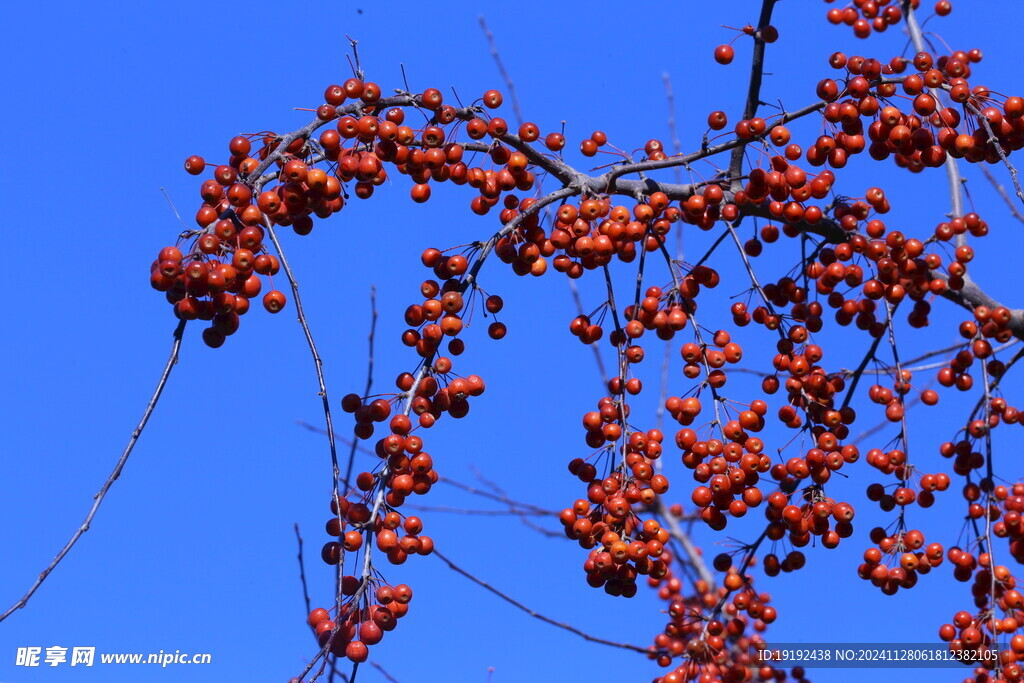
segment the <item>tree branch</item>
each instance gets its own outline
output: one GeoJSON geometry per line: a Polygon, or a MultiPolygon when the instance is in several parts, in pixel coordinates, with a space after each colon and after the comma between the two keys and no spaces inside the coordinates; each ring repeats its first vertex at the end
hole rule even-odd
{"type": "Polygon", "coordinates": [[[518,609],[539,620],[579,636],[587,641],[633,651],[646,655],[650,653],[650,648],[647,648],[625,643],[621,643],[594,636],[568,624],[560,622],[539,613],[514,599],[455,564],[435,548],[432,554],[445,563],[448,567],[512,605],[518,609]]]}
{"type": "Polygon", "coordinates": [[[99,491],[94,497],[94,503],[80,526],[52,561],[40,574],[26,594],[0,616],[0,623],[17,610],[23,608],[45,580],[67,554],[79,539],[90,527],[92,521],[112,484],[118,479],[133,449],[149,420],[165,387],[172,369],[177,362],[186,321],[180,320],[173,334],[172,350],[160,378],[141,419],[133,432],[127,445],[113,470],[99,491]]]}

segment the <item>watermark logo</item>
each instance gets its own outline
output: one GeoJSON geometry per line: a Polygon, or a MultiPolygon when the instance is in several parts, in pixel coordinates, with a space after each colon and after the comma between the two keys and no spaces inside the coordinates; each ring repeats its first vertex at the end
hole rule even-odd
{"type": "Polygon", "coordinates": [[[751,647],[751,652],[757,661],[788,666],[831,668],[935,668],[992,665],[998,662],[999,652],[1008,646],[954,647],[947,643],[934,644],[926,643],[857,643],[853,644],[831,643],[773,643],[751,647]]]}
{"type": "MultiPolygon", "coordinates": [[[[56,645],[47,647],[37,646],[17,647],[14,665],[26,667],[57,666],[64,665],[93,667],[97,662],[96,647],[65,647],[56,645]]],[[[181,664],[211,664],[213,655],[207,653],[190,654],[177,650],[170,652],[160,651],[155,653],[99,653],[98,664],[156,664],[162,667],[181,664]]]]}

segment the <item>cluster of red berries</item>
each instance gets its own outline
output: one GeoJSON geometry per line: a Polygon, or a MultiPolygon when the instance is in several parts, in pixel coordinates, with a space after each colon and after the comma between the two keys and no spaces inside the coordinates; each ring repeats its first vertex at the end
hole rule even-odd
{"type": "Polygon", "coordinates": [[[606,478],[599,478],[596,465],[578,457],[569,462],[569,472],[587,484],[587,498],[578,500],[559,515],[567,537],[578,540],[580,547],[592,550],[584,564],[588,583],[595,587],[603,587],[608,594],[630,597],[636,594],[636,575],[663,576],[667,566],[660,558],[671,535],[654,519],[642,520],[633,508],[649,508],[658,496],[667,492],[669,485],[667,477],[654,471],[654,462],[661,456],[663,436],[659,430],[622,432],[630,409],[622,399],[623,391],[629,392],[631,379],[622,386],[617,377],[608,384],[613,396],[604,396],[598,404],[598,410],[587,413],[583,419],[588,447],[597,449],[595,456],[606,455],[609,461],[614,460],[613,446],[605,446],[606,442],[622,443],[622,461],[606,478]]]}
{"type": "MultiPolygon", "coordinates": [[[[273,276],[281,268],[277,257],[269,254],[255,255],[254,249],[258,251],[263,238],[263,230],[254,225],[237,230],[234,221],[226,219],[216,233],[208,233],[196,240],[193,249],[186,257],[176,245],[163,248],[151,267],[151,283],[155,290],[166,292],[168,302],[173,303],[176,316],[183,320],[201,320],[212,322],[203,332],[203,339],[210,347],[220,347],[227,337],[238,330],[240,317],[249,310],[250,299],[259,295],[263,285],[258,275],[273,276]],[[224,246],[220,236],[229,236],[228,240],[234,240],[238,248],[228,251],[224,246]]],[[[282,292],[272,289],[263,296],[263,305],[271,313],[279,312],[286,305],[286,297],[282,292]]]]}
{"type": "Polygon", "coordinates": [[[814,165],[827,163],[836,168],[844,166],[848,155],[865,151],[865,126],[862,116],[875,118],[866,127],[869,155],[879,161],[893,156],[896,164],[913,172],[942,165],[948,156],[974,163],[1000,161],[1000,155],[1024,148],[1024,99],[1018,96],[1002,97],[982,85],[970,86],[971,64],[982,61],[983,53],[975,49],[941,56],[937,59],[927,53],[919,53],[911,60],[896,58],[885,64],[875,59],[835,53],[828,59],[832,67],[846,72],[845,80],[822,79],[817,86],[817,94],[825,103],[823,114],[826,122],[839,131],[833,136],[824,134],[807,153],[807,160],[814,165]],[[896,105],[900,90],[910,101],[909,112],[896,105]],[[962,113],[953,106],[942,106],[941,93],[946,93],[954,105],[960,104],[962,113]],[[917,73],[901,75],[912,66],[917,73]]]}
{"type": "Polygon", "coordinates": [[[842,538],[847,538],[853,534],[852,520],[855,513],[852,505],[844,502],[837,502],[821,493],[820,488],[810,487],[803,492],[804,502],[800,505],[791,504],[788,495],[778,490],[767,497],[766,517],[770,523],[767,528],[767,536],[769,540],[778,540],[788,533],[788,540],[793,546],[802,547],[808,545],[812,536],[818,536],[825,548],[836,548],[842,538]]]}
{"type": "MultiPolygon", "coordinates": [[[[952,358],[947,366],[940,369],[936,378],[939,384],[945,387],[955,387],[961,391],[969,391],[974,385],[974,380],[969,371],[976,359],[984,363],[984,372],[995,378],[1000,378],[1005,370],[1005,363],[993,357],[994,351],[990,339],[1004,344],[1013,338],[1013,331],[1010,327],[1012,316],[1010,310],[1002,306],[990,309],[986,306],[978,306],[974,311],[974,320],[963,321],[959,328],[960,335],[969,342],[952,358]]],[[[1019,420],[1019,411],[1003,401],[995,412],[1004,422],[1011,423],[1019,420]]],[[[973,436],[980,436],[985,430],[983,422],[972,425],[971,431],[973,436]]]]}
{"type": "MultiPolygon", "coordinates": [[[[855,36],[862,39],[867,38],[874,32],[880,33],[903,20],[903,12],[896,0],[855,0],[852,4],[843,9],[833,8],[827,11],[826,17],[829,22],[836,25],[843,24],[851,27],[855,36]]],[[[940,0],[936,6],[936,13],[943,15],[948,14],[951,8],[949,0],[940,0]]],[[[911,0],[911,7],[916,10],[920,5],[920,0],[911,0]]],[[[835,0],[824,0],[829,4],[835,0]]]]}
{"type": "Polygon", "coordinates": [[[863,579],[869,581],[887,595],[893,595],[901,588],[910,588],[916,585],[919,575],[928,573],[931,569],[941,565],[944,558],[944,549],[940,543],[932,543],[926,546],[924,534],[918,530],[906,530],[890,536],[880,526],[871,530],[870,538],[877,547],[868,548],[863,555],[864,561],[858,568],[858,575],[863,579]]]}
{"type": "MultiPolygon", "coordinates": [[[[666,603],[669,620],[662,631],[655,636],[652,656],[661,666],[668,667],[679,657],[683,661],[657,679],[661,683],[682,683],[707,677],[712,680],[742,681],[754,676],[759,680],[786,680],[785,672],[758,658],[757,651],[767,649],[762,634],[778,616],[768,594],[755,592],[750,577],[744,574],[745,570],[732,566],[732,557],[726,553],[715,557],[715,568],[725,573],[721,587],[713,588],[703,579],[695,580],[693,594],[684,591],[685,582],[671,571],[661,578],[649,578],[650,585],[658,590],[658,597],[666,603]]],[[[799,666],[790,671],[795,681],[802,681],[804,674],[799,666]]]]}
{"type": "MultiPolygon", "coordinates": [[[[942,624],[938,632],[940,638],[950,643],[950,650],[982,653],[992,649],[1009,634],[1014,634],[1024,622],[1024,595],[1018,589],[1016,579],[1005,565],[992,565],[991,556],[984,551],[976,556],[955,547],[949,549],[948,557],[954,565],[957,578],[966,582],[973,576],[972,592],[977,612],[962,610],[955,613],[951,623],[942,624]],[[996,616],[1001,612],[1003,617],[996,616]]],[[[1001,676],[1008,681],[1017,681],[1024,677],[1024,669],[1019,662],[1024,662],[1024,636],[1017,634],[1009,638],[1008,647],[997,649],[1001,676]]],[[[990,662],[986,668],[990,668],[997,662],[990,662]]]]}
{"type": "Polygon", "coordinates": [[[890,511],[898,507],[905,507],[915,503],[922,508],[930,508],[935,502],[934,492],[947,490],[951,483],[949,475],[943,472],[932,474],[922,473],[906,463],[906,452],[900,449],[885,451],[876,448],[868,451],[866,458],[867,463],[879,469],[883,474],[893,475],[901,481],[891,493],[886,492],[886,487],[876,481],[867,487],[866,496],[870,501],[877,502],[883,511],[890,511]],[[912,475],[919,477],[918,491],[909,486],[912,475]]]}
{"type": "Polygon", "coordinates": [[[1002,508],[1001,515],[993,521],[992,530],[997,537],[1009,539],[1009,552],[1018,563],[1024,563],[1024,520],[1021,515],[1024,511],[1024,484],[1017,483],[1008,490],[1002,486],[995,487],[994,494],[997,500],[999,500],[1002,508]]]}
{"type": "MultiPolygon", "coordinates": [[[[372,593],[373,601],[361,609],[354,599],[343,603],[339,611],[336,605],[330,609],[316,608],[309,613],[308,621],[322,647],[329,647],[330,654],[347,657],[352,662],[366,662],[369,652],[368,647],[378,643],[383,639],[384,633],[394,630],[400,618],[408,614],[412,591],[405,583],[394,586],[381,584],[372,593]],[[338,611],[332,619],[331,611],[338,611]]],[[[342,581],[341,589],[344,596],[355,596],[361,583],[355,576],[345,576],[342,581]]]]}

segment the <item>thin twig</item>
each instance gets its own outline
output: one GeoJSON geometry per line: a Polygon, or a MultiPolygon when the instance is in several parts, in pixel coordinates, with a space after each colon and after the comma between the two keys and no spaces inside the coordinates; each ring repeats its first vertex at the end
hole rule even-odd
{"type": "Polygon", "coordinates": [[[349,42],[355,62],[353,69],[355,77],[361,80],[365,80],[365,74],[361,66],[357,44],[359,42],[346,34],[346,38],[349,42]]]}
{"type": "Polygon", "coordinates": [[[1014,203],[1009,196],[1005,188],[991,173],[983,164],[979,164],[979,168],[987,180],[994,188],[1006,204],[1012,216],[1020,222],[1024,223],[1024,215],[1021,214],[1014,203]]]}
{"type": "Polygon", "coordinates": [[[458,566],[435,548],[432,555],[444,562],[450,568],[522,611],[539,620],[572,633],[579,636],[587,641],[629,650],[644,654],[648,654],[651,651],[647,648],[625,643],[621,643],[594,636],[568,624],[560,622],[541,614],[517,601],[474,575],[458,566]]]}
{"type": "Polygon", "coordinates": [[[172,200],[171,199],[165,188],[161,187],[160,190],[169,204],[175,216],[184,229],[186,233],[191,231],[192,229],[185,224],[172,200]]]}
{"type": "Polygon", "coordinates": [[[133,432],[127,445],[114,468],[101,488],[94,497],[94,503],[80,526],[52,561],[40,574],[26,594],[0,616],[0,623],[17,610],[22,608],[85,532],[89,529],[92,521],[112,484],[118,479],[126,463],[154,410],[170,375],[172,369],[177,362],[186,321],[180,320],[173,333],[172,350],[160,378],[141,419],[133,432]]]}
{"type": "MultiPolygon", "coordinates": [[[[363,396],[369,396],[371,392],[373,381],[374,359],[375,335],[378,313],[376,305],[376,287],[371,285],[370,295],[371,311],[371,318],[370,331],[368,337],[368,363],[367,378],[364,391],[363,396]]],[[[352,472],[355,455],[360,446],[358,440],[351,440],[350,452],[344,480],[346,487],[351,479],[352,472]]]]}
{"type": "Polygon", "coordinates": [[[497,501],[513,507],[517,507],[530,510],[538,514],[545,514],[550,511],[535,505],[515,500],[503,495],[499,495],[484,491],[443,476],[440,476],[439,482],[458,488],[470,494],[497,501]]]}
{"type": "MultiPolygon", "coordinates": [[[[594,354],[595,359],[600,375],[599,379],[603,387],[607,378],[607,374],[598,342],[589,344],[594,354]]],[[[584,316],[585,312],[578,288],[573,279],[568,278],[569,287],[580,316],[584,316]]]]}
{"type": "Polygon", "coordinates": [[[500,73],[506,84],[513,109],[517,122],[521,124],[524,120],[521,111],[514,83],[511,77],[507,71],[502,61],[493,35],[487,25],[484,16],[480,14],[479,19],[479,24],[488,42],[491,54],[500,73]]]}
{"type": "Polygon", "coordinates": [[[312,610],[305,572],[303,554],[303,542],[298,523],[294,523],[294,529],[298,547],[297,558],[299,566],[300,578],[306,611],[305,616],[308,616],[312,610]]]}
{"type": "MultiPolygon", "coordinates": [[[[336,443],[329,399],[322,367],[323,363],[318,351],[302,306],[298,283],[287,259],[271,221],[265,217],[264,224],[278,254],[283,269],[289,282],[295,303],[298,321],[302,329],[314,363],[324,413],[332,465],[332,498],[339,511],[341,508],[339,486],[340,471],[338,461],[336,443]]],[[[343,566],[339,562],[336,592],[336,604],[340,614],[343,598],[340,588],[343,566]]],[[[330,648],[336,630],[325,647],[330,648]]],[[[324,665],[327,661],[325,648],[324,653],[324,665]]],[[[322,667],[313,680],[323,672],[322,667]]],[[[332,677],[334,672],[334,667],[332,667],[332,677]]]]}
{"type": "Polygon", "coordinates": [[[330,403],[322,368],[323,364],[304,313],[299,292],[299,287],[273,226],[272,222],[265,220],[264,224],[279,256],[282,267],[290,284],[296,308],[298,321],[303,331],[313,359],[319,387],[318,394],[322,400],[333,469],[334,491],[335,500],[338,498],[337,484],[340,473],[338,462],[335,436],[331,414],[330,403]]]}
{"type": "Polygon", "coordinates": [[[553,511],[545,511],[523,510],[512,508],[502,510],[488,509],[480,509],[460,508],[449,506],[432,506],[406,503],[402,508],[413,510],[420,512],[432,512],[481,516],[526,516],[553,517],[557,516],[557,512],[553,511]]]}
{"type": "Polygon", "coordinates": [[[375,667],[385,678],[385,679],[391,683],[400,683],[389,673],[375,660],[371,661],[371,665],[375,667]]]}

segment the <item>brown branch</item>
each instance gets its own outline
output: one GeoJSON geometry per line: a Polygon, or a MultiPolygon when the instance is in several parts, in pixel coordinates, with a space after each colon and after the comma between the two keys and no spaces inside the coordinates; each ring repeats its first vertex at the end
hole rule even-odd
{"type": "MultiPolygon", "coordinates": [[[[302,329],[313,360],[321,397],[332,464],[332,494],[335,505],[340,509],[340,494],[338,484],[340,473],[336,443],[328,393],[322,368],[323,363],[316,346],[303,309],[298,284],[271,221],[264,217],[264,224],[278,254],[293,295],[298,321],[302,329]]],[[[337,607],[340,613],[342,602],[341,582],[343,567],[339,562],[336,585],[337,607]]],[[[338,629],[336,629],[325,647],[329,648],[338,629]]],[[[314,678],[314,682],[323,672],[323,665],[314,678]]],[[[335,673],[335,668],[332,664],[331,678],[335,673]]],[[[328,663],[324,654],[324,665],[328,663]]],[[[325,648],[322,653],[327,653],[325,648]]]]}
{"type": "MultiPolygon", "coordinates": [[[[898,389],[904,381],[895,334],[893,319],[896,306],[886,302],[886,325],[888,329],[888,337],[895,367],[896,388],[898,389]]],[[[909,437],[905,406],[900,417],[901,431],[899,438],[902,442],[903,450],[908,462],[911,456],[909,445],[909,437]]],[[[901,485],[906,486],[909,475],[909,468],[904,466],[901,485]]],[[[901,506],[899,514],[901,525],[904,518],[906,508],[901,506]]],[[[897,391],[900,396],[901,404],[903,394],[897,391]]]]}
{"type": "Polygon", "coordinates": [[[478,489],[443,476],[440,476],[439,482],[444,483],[474,495],[504,503],[504,504],[527,509],[539,514],[549,512],[548,510],[532,504],[514,500],[503,495],[499,495],[478,489]]]}
{"type": "Polygon", "coordinates": [[[566,623],[558,621],[539,613],[514,599],[455,564],[435,548],[432,554],[445,563],[448,567],[522,611],[534,618],[574,634],[588,641],[645,654],[650,654],[650,649],[630,644],[617,642],[591,635],[566,623]]]}
{"type": "MultiPolygon", "coordinates": [[[[376,291],[375,286],[371,285],[370,292],[371,316],[370,331],[368,335],[368,365],[364,396],[368,396],[371,392],[373,380],[375,335],[376,325],[378,316],[376,304],[376,291]]],[[[335,591],[337,607],[340,611],[344,597],[342,591],[342,583],[344,575],[344,562],[338,562],[335,577],[335,591]]],[[[352,440],[344,480],[344,484],[347,489],[351,480],[352,470],[359,445],[357,440],[352,440]]],[[[330,660],[331,671],[327,680],[331,683],[339,672],[335,660],[330,660]]],[[[340,515],[340,504],[338,521],[343,521],[340,515]]],[[[355,50],[355,41],[353,41],[353,50],[355,50]]],[[[334,489],[337,491],[337,481],[334,489]]]]}
{"type": "Polygon", "coordinates": [[[354,76],[360,80],[365,80],[365,75],[361,65],[358,49],[358,41],[346,35],[346,38],[349,42],[350,47],[352,51],[352,58],[354,58],[354,63],[352,66],[354,76]]]}
{"type": "MultiPolygon", "coordinates": [[[[359,601],[371,585],[372,565],[372,549],[371,537],[374,533],[374,527],[385,499],[385,483],[391,470],[386,460],[377,477],[377,488],[369,519],[362,526],[367,538],[363,545],[363,563],[359,586],[351,598],[352,604],[358,605],[359,601]]],[[[422,381],[430,369],[430,358],[424,358],[422,363],[414,378],[412,386],[402,395],[405,402],[403,414],[407,416],[411,412],[413,400],[422,381]]],[[[329,647],[338,630],[334,630],[328,643],[329,647]]]]}
{"type": "Polygon", "coordinates": [[[165,188],[161,187],[160,190],[170,206],[171,209],[179,223],[184,228],[183,234],[191,232],[191,229],[184,222],[174,203],[165,188]]]}
{"type": "Polygon", "coordinates": [[[165,387],[172,369],[177,362],[186,321],[180,320],[173,333],[172,350],[160,378],[140,421],[133,432],[127,445],[111,473],[94,498],[94,503],[80,526],[51,562],[41,573],[25,595],[0,616],[0,623],[17,610],[23,608],[45,580],[67,554],[79,539],[90,527],[92,521],[111,486],[119,477],[133,449],[149,420],[165,387]]]}
{"type": "MultiPolygon", "coordinates": [[[[993,470],[993,465],[991,413],[991,396],[992,388],[986,362],[982,362],[982,372],[984,391],[983,399],[985,403],[985,454],[986,478],[990,486],[986,498],[985,530],[983,537],[984,542],[982,546],[989,553],[989,608],[994,619],[996,613],[997,606],[996,597],[996,574],[994,570],[996,562],[992,531],[992,516],[988,513],[993,505],[995,498],[991,490],[994,475],[993,470]]],[[[996,658],[995,671],[998,677],[1002,667],[1000,660],[996,658]]]]}
{"type": "Polygon", "coordinates": [[[264,224],[271,239],[280,257],[281,264],[290,285],[297,313],[298,321],[303,331],[313,359],[319,387],[318,394],[322,400],[333,470],[334,492],[334,499],[338,500],[338,481],[340,474],[335,437],[329,399],[322,368],[323,363],[318,351],[302,306],[298,283],[295,277],[278,238],[272,222],[264,218],[264,224]]]}

